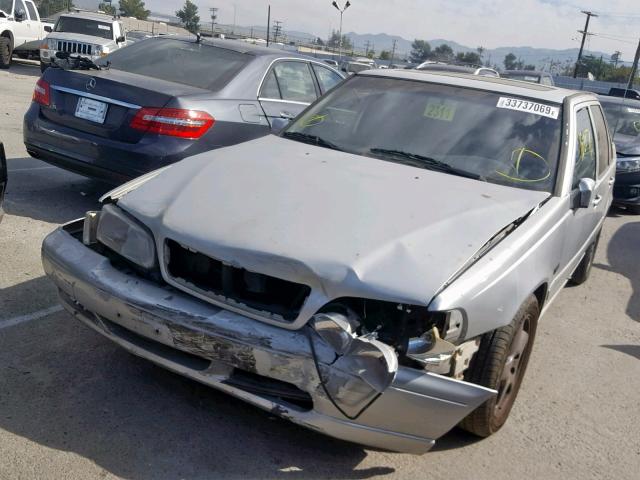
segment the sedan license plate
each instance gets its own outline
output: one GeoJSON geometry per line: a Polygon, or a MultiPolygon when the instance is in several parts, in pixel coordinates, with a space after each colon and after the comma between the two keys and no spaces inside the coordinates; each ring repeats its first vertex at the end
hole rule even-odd
{"type": "Polygon", "coordinates": [[[104,123],[108,107],[107,103],[102,102],[83,97],[81,97],[78,102],[75,114],[76,117],[88,120],[92,122],[101,124],[104,123]]]}

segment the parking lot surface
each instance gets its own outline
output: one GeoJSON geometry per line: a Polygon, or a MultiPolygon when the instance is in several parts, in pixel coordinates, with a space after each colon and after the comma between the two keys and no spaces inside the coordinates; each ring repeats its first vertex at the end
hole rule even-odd
{"type": "Polygon", "coordinates": [[[80,324],[58,307],[55,290],[44,276],[39,257],[42,238],[59,225],[98,207],[98,198],[110,187],[63,171],[28,157],[22,142],[22,119],[40,69],[24,62],[0,73],[0,136],[9,157],[9,184],[5,207],[7,213],[0,227],[0,479],[63,478],[68,479],[121,478],[125,479],[308,478],[512,479],[517,478],[562,479],[638,479],[640,462],[640,218],[614,209],[607,220],[591,279],[583,287],[565,288],[541,323],[528,372],[509,421],[500,433],[482,441],[456,429],[439,441],[432,452],[417,456],[375,451],[310,432],[215,391],[161,369],[129,354],[80,324]]]}

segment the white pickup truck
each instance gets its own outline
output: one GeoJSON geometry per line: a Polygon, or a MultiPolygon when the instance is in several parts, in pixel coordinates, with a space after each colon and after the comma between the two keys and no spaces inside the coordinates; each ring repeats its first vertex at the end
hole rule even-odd
{"type": "Polygon", "coordinates": [[[0,0],[0,68],[9,68],[14,54],[23,58],[39,58],[39,48],[42,41],[54,25],[41,22],[39,13],[33,0],[0,0]]]}

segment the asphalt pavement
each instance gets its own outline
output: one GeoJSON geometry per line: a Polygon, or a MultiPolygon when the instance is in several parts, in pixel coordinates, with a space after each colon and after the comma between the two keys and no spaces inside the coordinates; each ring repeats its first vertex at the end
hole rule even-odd
{"type": "Polygon", "coordinates": [[[22,142],[22,120],[40,71],[36,65],[22,63],[0,73],[0,141],[5,143],[9,160],[9,185],[5,207],[7,214],[0,226],[0,479],[208,479],[231,478],[302,479],[328,478],[345,479],[389,478],[426,479],[639,479],[640,471],[640,218],[614,209],[607,220],[592,276],[585,286],[564,289],[540,325],[526,379],[507,425],[492,438],[480,440],[456,429],[442,439],[430,453],[417,456],[376,451],[322,436],[276,418],[223,394],[163,370],[129,354],[73,320],[58,305],[54,288],[43,274],[39,249],[43,238],[56,227],[98,207],[98,198],[110,188],[29,158],[22,142]]]}

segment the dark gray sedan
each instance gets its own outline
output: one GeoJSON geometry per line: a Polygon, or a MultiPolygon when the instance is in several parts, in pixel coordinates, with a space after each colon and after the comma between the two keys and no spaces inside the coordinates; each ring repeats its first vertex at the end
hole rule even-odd
{"type": "Polygon", "coordinates": [[[161,37],[147,39],[115,52],[98,62],[97,69],[88,62],[75,62],[74,68],[50,68],[37,82],[31,106],[24,118],[24,140],[29,155],[82,175],[119,183],[196,154],[258,138],[281,128],[310,104],[342,80],[342,75],[323,62],[288,52],[264,48],[240,42],[215,39],[211,41],[185,37],[161,37]]]}

